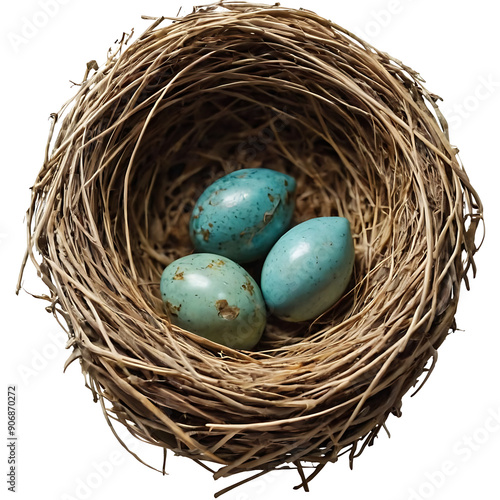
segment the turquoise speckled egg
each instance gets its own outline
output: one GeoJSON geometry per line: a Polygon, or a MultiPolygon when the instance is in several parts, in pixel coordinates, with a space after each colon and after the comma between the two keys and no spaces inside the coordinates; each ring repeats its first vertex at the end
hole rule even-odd
{"type": "Polygon", "coordinates": [[[349,220],[342,217],[321,217],[308,220],[292,228],[280,238],[270,251],[264,263],[261,278],[261,289],[266,303],[272,313],[282,319],[293,322],[309,320],[316,317],[330,308],[343,294],[350,280],[354,263],[354,249],[349,220]]]}
{"type": "Polygon", "coordinates": [[[237,170],[217,180],[206,189],[197,201],[190,220],[190,235],[196,251],[214,253],[225,256],[239,263],[251,262],[265,256],[272,246],[288,228],[292,217],[295,204],[296,181],[291,177],[273,170],[261,168],[237,170]]]}
{"type": "Polygon", "coordinates": [[[166,267],[162,274],[160,288],[163,301],[173,324],[225,346],[238,349],[250,349],[255,346],[261,337],[266,323],[266,309],[260,289],[255,281],[241,266],[222,256],[206,253],[187,255],[176,260],[166,267]]]}

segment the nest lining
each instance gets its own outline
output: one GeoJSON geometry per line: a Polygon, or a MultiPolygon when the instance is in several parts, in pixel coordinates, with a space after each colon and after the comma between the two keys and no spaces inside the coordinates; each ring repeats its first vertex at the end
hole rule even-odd
{"type": "MultiPolygon", "coordinates": [[[[103,67],[90,63],[78,92],[54,118],[45,161],[32,189],[32,202],[28,212],[29,241],[27,254],[50,290],[49,309],[67,326],[72,352],[67,364],[78,358],[87,381],[112,428],[117,421],[142,440],[200,462],[218,464],[215,478],[247,471],[268,471],[282,467],[298,468],[303,488],[326,464],[349,452],[351,460],[373,441],[391,413],[399,416],[402,397],[434,366],[438,348],[453,328],[461,284],[474,264],[475,233],[482,218],[482,205],[448,139],[446,122],[418,74],[394,58],[380,52],[341,27],[309,11],[236,2],[225,2],[199,8],[167,25],[161,17],[129,46],[125,37],[103,67]],[[231,170],[250,167],[272,168],[296,177],[298,188],[294,225],[312,217],[338,215],[349,218],[355,243],[355,272],[348,292],[337,305],[310,323],[290,324],[270,317],[263,339],[253,352],[230,350],[171,325],[160,298],[159,283],[162,269],[175,259],[192,252],[187,223],[194,203],[206,186],[231,170]],[[315,471],[306,477],[302,463],[313,462],[315,471]]],[[[259,262],[248,268],[258,277],[259,262]]]]}

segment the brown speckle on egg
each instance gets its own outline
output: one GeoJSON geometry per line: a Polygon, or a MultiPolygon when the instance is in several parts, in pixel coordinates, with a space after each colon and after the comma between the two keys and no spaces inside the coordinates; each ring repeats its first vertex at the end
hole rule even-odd
{"type": "Polygon", "coordinates": [[[233,320],[237,318],[240,312],[239,308],[235,306],[230,306],[226,299],[217,300],[215,304],[218,311],[218,315],[223,318],[229,320],[233,320]]]}

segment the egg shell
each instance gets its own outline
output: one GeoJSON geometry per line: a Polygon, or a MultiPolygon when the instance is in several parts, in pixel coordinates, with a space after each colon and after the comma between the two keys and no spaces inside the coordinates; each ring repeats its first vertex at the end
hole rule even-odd
{"type": "Polygon", "coordinates": [[[260,168],[238,170],[218,179],[205,190],[196,203],[191,215],[190,224],[190,237],[197,252],[208,252],[225,256],[239,263],[250,262],[264,257],[273,245],[289,227],[295,205],[296,182],[293,177],[270,169],[260,168]]]}
{"type": "Polygon", "coordinates": [[[261,278],[261,289],[266,303],[271,313],[284,320],[295,322],[313,319],[330,308],[344,293],[349,283],[354,264],[354,249],[349,220],[342,217],[320,217],[308,220],[292,228],[281,237],[268,254],[263,266],[261,278]]]}
{"type": "Polygon", "coordinates": [[[252,277],[238,264],[222,256],[208,253],[201,253],[186,256],[176,260],[166,267],[162,274],[160,285],[162,299],[172,323],[184,329],[231,348],[240,349],[252,349],[260,339],[266,325],[266,307],[259,287],[252,277]]]}

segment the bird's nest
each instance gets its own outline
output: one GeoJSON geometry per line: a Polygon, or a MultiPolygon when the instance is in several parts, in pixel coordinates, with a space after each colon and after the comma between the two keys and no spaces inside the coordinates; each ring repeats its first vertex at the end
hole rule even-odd
{"type": "Polygon", "coordinates": [[[259,475],[277,468],[297,468],[302,488],[327,464],[347,452],[351,460],[371,444],[390,414],[400,415],[402,397],[433,368],[438,347],[455,327],[454,319],[462,281],[474,270],[475,234],[482,217],[481,203],[449,142],[446,122],[417,72],[311,11],[228,1],[194,9],[191,14],[175,19],[160,18],[132,42],[124,36],[102,67],[90,62],[84,80],[74,98],[54,117],[45,160],[32,189],[32,202],[28,212],[29,241],[27,254],[50,291],[48,308],[68,330],[72,353],[68,362],[78,359],[96,400],[100,400],[110,426],[120,422],[137,438],[202,463],[215,463],[214,478],[249,470],[259,475]],[[171,325],[163,308],[159,288],[161,272],[171,261],[193,251],[188,232],[188,221],[196,199],[211,182],[234,169],[263,166],[293,175],[298,182],[294,224],[316,216],[341,215],[350,220],[355,246],[355,272],[347,294],[333,308],[311,322],[292,324],[270,317],[262,340],[252,352],[228,349],[171,325]],[[308,474],[305,463],[315,468],[308,474]]]}

